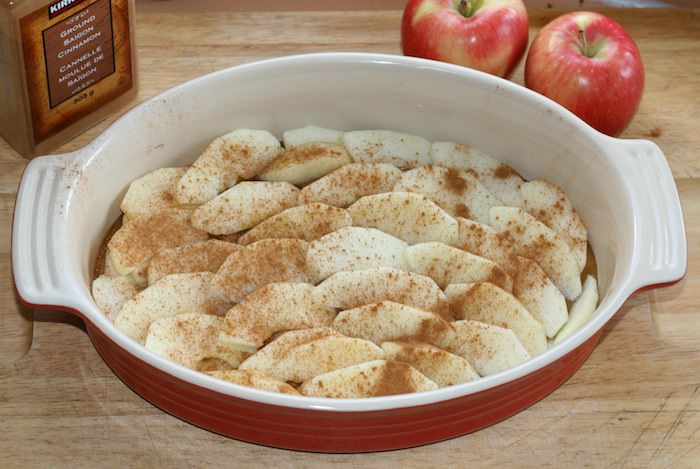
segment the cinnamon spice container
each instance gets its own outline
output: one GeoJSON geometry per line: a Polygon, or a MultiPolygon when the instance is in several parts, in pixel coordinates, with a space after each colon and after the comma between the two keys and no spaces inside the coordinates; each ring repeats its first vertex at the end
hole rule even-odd
{"type": "Polygon", "coordinates": [[[134,0],[0,0],[0,135],[23,156],[30,157],[49,152],[101,120],[137,95],[135,49],[133,36],[134,0]]]}

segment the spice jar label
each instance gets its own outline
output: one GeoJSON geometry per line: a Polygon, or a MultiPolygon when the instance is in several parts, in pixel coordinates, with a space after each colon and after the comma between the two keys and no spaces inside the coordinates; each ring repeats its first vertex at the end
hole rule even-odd
{"type": "Polygon", "coordinates": [[[132,88],[133,84],[129,30],[128,0],[61,0],[49,4],[25,16],[20,21],[30,109],[35,144],[46,139],[132,88]]]}

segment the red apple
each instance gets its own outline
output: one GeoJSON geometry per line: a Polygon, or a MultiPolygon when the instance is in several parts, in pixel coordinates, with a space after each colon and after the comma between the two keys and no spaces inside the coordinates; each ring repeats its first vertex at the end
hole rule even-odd
{"type": "Polygon", "coordinates": [[[525,82],[526,86],[560,103],[597,130],[609,135],[616,136],[624,130],[635,113],[642,95],[644,84],[644,70],[641,57],[633,40],[619,24],[603,15],[590,12],[574,12],[559,17],[545,26],[536,36],[528,54],[525,69],[525,82]]]}
{"type": "Polygon", "coordinates": [[[410,0],[405,8],[402,21],[402,50],[405,55],[428,58],[470,67],[503,77],[508,76],[520,60],[527,46],[528,38],[528,21],[526,9],[521,0],[410,0]]]}

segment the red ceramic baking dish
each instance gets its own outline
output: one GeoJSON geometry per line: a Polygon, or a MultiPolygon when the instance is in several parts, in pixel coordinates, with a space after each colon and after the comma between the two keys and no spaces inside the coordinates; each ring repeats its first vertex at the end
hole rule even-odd
{"type": "Polygon", "coordinates": [[[31,307],[65,310],[82,317],[96,349],[108,365],[134,391],[163,410],[199,426],[240,440],[289,449],[331,452],[365,452],[422,445],[478,430],[515,414],[548,395],[575,373],[593,350],[607,322],[635,291],[678,281],[686,271],[687,247],[679,198],[670,169],[660,149],[650,141],[614,139],[598,133],[556,103],[511,82],[472,70],[427,60],[387,55],[348,53],[331,53],[287,57],[237,66],[187,82],[149,100],[127,113],[88,146],[69,154],[34,159],[25,170],[18,192],[13,230],[13,268],[20,299],[31,307]],[[267,129],[279,136],[282,131],[311,124],[340,129],[388,129],[417,134],[432,140],[449,140],[469,144],[512,165],[527,178],[541,177],[563,187],[585,221],[598,264],[600,303],[592,319],[568,339],[515,368],[482,379],[429,392],[365,399],[323,399],[270,393],[217,380],[158,357],[116,329],[97,308],[90,294],[92,264],[103,235],[119,214],[119,203],[131,180],[157,167],[190,164],[211,139],[239,127],[267,129]]]}

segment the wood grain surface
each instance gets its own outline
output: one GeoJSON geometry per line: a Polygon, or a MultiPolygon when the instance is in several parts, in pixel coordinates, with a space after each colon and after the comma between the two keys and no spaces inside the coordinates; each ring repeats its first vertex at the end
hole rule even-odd
{"type": "MultiPolygon", "coordinates": [[[[240,442],[196,428],[154,408],[119,381],[95,352],[79,320],[60,312],[34,312],[34,341],[30,353],[12,366],[0,367],[0,464],[4,467],[184,467],[228,466],[237,467],[375,467],[493,466],[600,467],[698,467],[700,460],[700,172],[700,10],[607,10],[635,38],[644,59],[647,73],[646,90],[639,112],[623,137],[654,139],[664,151],[676,176],[686,216],[691,263],[686,279],[675,286],[636,295],[613,319],[591,357],[571,380],[542,401],[510,419],[471,435],[415,449],[363,455],[323,455],[283,451],[240,442]]],[[[153,13],[137,15],[137,36],[141,76],[140,100],[201,74],[261,58],[305,52],[330,51],[366,51],[399,53],[400,11],[308,13],[153,13]]],[[[15,301],[10,272],[10,227],[16,187],[26,162],[0,140],[0,357],[11,351],[1,348],[12,342],[2,331],[22,310],[15,301]]],[[[115,115],[58,150],[67,151],[83,146],[115,119],[115,115]]],[[[530,11],[531,37],[559,11],[530,11]]],[[[512,80],[522,84],[522,62],[512,80]]]]}

